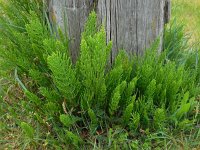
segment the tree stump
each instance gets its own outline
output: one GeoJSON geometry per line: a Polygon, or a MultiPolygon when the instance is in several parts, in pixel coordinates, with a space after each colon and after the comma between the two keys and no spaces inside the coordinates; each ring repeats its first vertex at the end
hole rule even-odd
{"type": "Polygon", "coordinates": [[[168,21],[170,16],[170,0],[49,0],[48,4],[49,8],[50,20],[60,26],[63,31],[66,31],[70,40],[70,49],[73,60],[76,60],[79,54],[80,43],[81,37],[81,32],[83,31],[84,25],[87,20],[89,14],[93,9],[97,12],[99,24],[100,23],[104,24],[106,31],[107,41],[113,41],[113,46],[111,54],[111,62],[113,61],[116,55],[120,49],[124,49],[129,54],[135,53],[139,55],[143,54],[146,48],[150,47],[153,41],[159,37],[160,39],[160,45],[159,52],[162,48],[164,25],[168,21]]]}

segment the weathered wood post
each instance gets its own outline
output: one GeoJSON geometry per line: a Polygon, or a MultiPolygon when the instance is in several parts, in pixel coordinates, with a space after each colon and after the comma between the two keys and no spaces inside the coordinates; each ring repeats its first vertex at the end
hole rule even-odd
{"type": "Polygon", "coordinates": [[[169,19],[170,9],[170,0],[49,0],[49,4],[50,18],[56,20],[56,24],[60,26],[63,30],[66,28],[68,35],[70,39],[70,46],[71,52],[73,59],[77,58],[79,51],[81,33],[83,30],[84,25],[91,10],[95,10],[97,12],[99,21],[100,23],[104,23],[106,29],[107,37],[107,41],[112,40],[113,44],[113,49],[111,55],[111,63],[116,55],[119,49],[124,49],[130,54],[135,53],[142,54],[146,48],[148,48],[155,39],[160,35],[160,51],[162,46],[164,25],[169,19]]]}

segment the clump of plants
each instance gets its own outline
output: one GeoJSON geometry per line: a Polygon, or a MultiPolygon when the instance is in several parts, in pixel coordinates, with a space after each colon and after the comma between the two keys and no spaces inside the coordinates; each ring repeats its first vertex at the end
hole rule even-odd
{"type": "MultiPolygon", "coordinates": [[[[15,126],[23,131],[22,142],[20,145],[33,148],[44,147],[50,149],[60,149],[72,147],[75,149],[85,148],[120,149],[129,149],[152,148],[166,146],[167,135],[172,132],[178,132],[183,130],[186,132],[191,131],[199,121],[198,107],[199,85],[196,72],[185,65],[178,63],[174,60],[167,57],[167,51],[157,54],[158,41],[153,44],[151,48],[147,50],[143,56],[128,56],[124,50],[120,51],[110,69],[107,64],[112,46],[112,42],[106,43],[106,34],[103,26],[97,28],[97,16],[93,11],[89,17],[81,37],[80,55],[76,63],[72,63],[69,50],[67,37],[58,28],[59,34],[53,34],[47,19],[46,23],[35,11],[28,9],[28,11],[22,10],[20,16],[27,12],[22,22],[16,22],[15,18],[11,17],[6,13],[11,11],[4,11],[5,15],[1,17],[2,32],[1,39],[0,61],[7,67],[3,70],[5,76],[12,72],[11,77],[15,77],[17,83],[22,92],[22,96],[14,96],[11,104],[7,110],[9,114],[15,121],[15,126]],[[20,109],[27,115],[24,118],[20,116],[20,109]],[[14,98],[18,99],[17,103],[13,102],[14,98]],[[8,20],[12,24],[5,24],[8,20]]],[[[2,101],[3,109],[8,106],[4,98],[2,101]]]]}

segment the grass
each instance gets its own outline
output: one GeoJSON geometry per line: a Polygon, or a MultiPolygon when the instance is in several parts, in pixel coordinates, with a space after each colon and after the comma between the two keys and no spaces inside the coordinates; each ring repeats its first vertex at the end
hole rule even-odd
{"type": "Polygon", "coordinates": [[[180,22],[184,24],[185,26],[185,31],[186,33],[191,35],[190,43],[192,44],[200,42],[200,0],[172,0],[172,18],[176,18],[178,22],[180,22]]]}
{"type": "MultiPolygon", "coordinates": [[[[44,130],[37,124],[31,119],[30,120],[29,116],[34,116],[32,112],[27,113],[23,108],[25,103],[23,103],[24,95],[22,91],[18,85],[7,82],[6,84],[4,80],[0,80],[0,96],[5,95],[4,97],[0,97],[0,103],[1,103],[0,110],[0,149],[39,149],[39,147],[42,149],[47,149],[46,145],[54,145],[51,142],[52,139],[40,139],[38,138],[40,134],[47,134],[47,138],[49,133],[44,130]],[[23,131],[19,126],[19,120],[27,122],[36,128],[36,135],[32,141],[27,138],[24,134],[23,131]],[[1,84],[5,87],[10,87],[4,93],[3,91],[5,90],[1,90],[1,84]],[[34,148],[29,146],[33,144],[34,148]],[[6,100],[7,103],[1,102],[6,100]],[[15,114],[19,115],[15,117],[15,114]],[[12,111],[15,110],[15,112],[12,111]]],[[[186,132],[174,131],[170,134],[166,134],[163,132],[152,133],[150,134],[146,131],[140,130],[140,134],[146,139],[143,145],[144,149],[149,149],[148,144],[151,140],[155,143],[155,147],[160,143],[164,143],[163,149],[191,149],[195,147],[195,149],[200,149],[199,145],[200,137],[200,129],[198,125],[191,129],[186,132]]],[[[189,41],[192,43],[197,43],[200,38],[200,11],[199,13],[200,7],[200,1],[194,0],[190,1],[178,0],[173,0],[173,8],[172,13],[174,18],[175,16],[179,22],[183,22],[186,26],[185,31],[187,33],[191,33],[192,39],[189,41]],[[196,11],[192,12],[194,8],[196,11]]],[[[113,137],[119,134],[119,138],[118,142],[126,137],[126,133],[121,130],[117,130],[109,134],[111,134],[108,140],[111,141],[113,137]]],[[[93,149],[104,149],[96,143],[92,143],[95,141],[91,139],[90,143],[91,142],[94,147],[93,149]]],[[[137,146],[137,139],[135,143],[137,146]]],[[[46,124],[49,128],[48,123],[46,124]]],[[[23,80],[29,80],[25,79],[23,80]]]]}

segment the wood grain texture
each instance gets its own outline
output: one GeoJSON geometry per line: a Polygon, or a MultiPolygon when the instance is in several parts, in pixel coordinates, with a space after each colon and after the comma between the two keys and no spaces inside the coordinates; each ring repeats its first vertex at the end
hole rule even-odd
{"type": "Polygon", "coordinates": [[[159,50],[163,49],[162,48],[162,40],[163,36],[164,24],[169,18],[169,14],[170,7],[165,5],[170,5],[170,0],[97,0],[50,0],[49,6],[50,14],[50,18],[56,18],[56,24],[60,26],[63,31],[66,30],[70,39],[70,43],[71,55],[75,61],[79,53],[80,41],[81,33],[83,30],[84,25],[91,10],[95,9],[98,15],[98,22],[104,24],[106,29],[107,41],[113,40],[113,47],[111,55],[111,62],[112,62],[120,49],[125,49],[129,55],[130,54],[137,53],[138,55],[143,54],[144,50],[150,46],[154,40],[160,36],[160,46],[159,50]]]}

